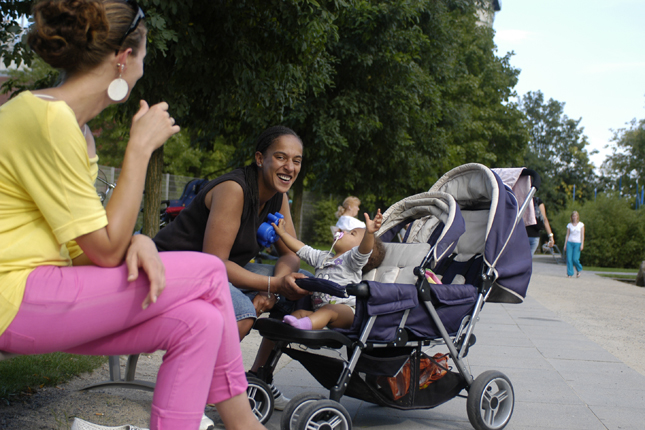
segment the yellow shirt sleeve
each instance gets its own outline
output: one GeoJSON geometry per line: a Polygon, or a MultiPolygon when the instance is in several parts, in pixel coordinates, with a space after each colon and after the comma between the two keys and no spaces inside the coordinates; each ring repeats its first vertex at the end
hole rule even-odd
{"type": "Polygon", "coordinates": [[[17,172],[21,183],[49,225],[59,244],[63,244],[82,235],[95,231],[107,225],[107,218],[103,207],[97,195],[91,176],[91,167],[87,154],[86,143],[70,108],[63,102],[49,102],[47,109],[42,130],[43,138],[33,142],[32,149],[22,160],[24,167],[17,172]]]}
{"type": "MultiPolygon", "coordinates": [[[[84,253],[80,247],[74,239],[66,244],[69,254],[70,258],[73,260],[78,257],[84,253]]],[[[89,157],[90,167],[90,176],[95,184],[99,169],[98,165],[98,161],[99,157],[95,156],[90,158],[89,157]]]]}

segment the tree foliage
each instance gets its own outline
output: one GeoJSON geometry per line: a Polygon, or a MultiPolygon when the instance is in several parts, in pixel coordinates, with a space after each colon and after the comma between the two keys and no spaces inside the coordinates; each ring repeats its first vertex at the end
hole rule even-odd
{"type": "Polygon", "coordinates": [[[608,179],[610,188],[617,190],[620,184],[622,196],[629,196],[634,197],[640,194],[641,188],[645,183],[645,119],[638,121],[634,118],[629,124],[630,128],[622,128],[615,131],[612,141],[615,144],[611,146],[612,152],[606,159],[602,166],[604,176],[608,179]]]}
{"type": "MultiPolygon", "coordinates": [[[[294,195],[295,218],[304,188],[327,193],[360,195],[367,209],[383,208],[403,197],[427,189],[446,171],[465,162],[480,162],[495,168],[520,164],[528,137],[519,107],[510,101],[519,71],[510,65],[510,55],[500,58],[494,55],[493,30],[478,23],[477,8],[487,3],[474,0],[188,0],[140,0],[147,14],[148,40],[146,72],[123,109],[113,111],[97,121],[128,123],[140,97],[153,104],[164,99],[171,107],[171,113],[185,131],[184,138],[196,149],[195,158],[216,149],[229,156],[229,168],[246,163],[254,152],[252,142],[264,128],[279,123],[292,127],[303,139],[306,159],[294,195]]],[[[22,48],[8,55],[28,61],[30,54],[22,48]]],[[[194,161],[183,166],[203,175],[194,161]]],[[[24,8],[31,1],[11,2],[24,8]]]]}
{"type": "Polygon", "coordinates": [[[530,136],[528,148],[524,158],[524,164],[538,172],[543,180],[538,194],[544,202],[548,210],[558,212],[572,200],[574,184],[576,192],[575,200],[583,201],[593,198],[596,179],[587,149],[588,142],[580,123],[581,119],[571,119],[564,112],[565,103],[550,99],[546,102],[541,91],[526,93],[521,99],[520,107],[526,116],[526,121],[530,136]]]}
{"type": "Polygon", "coordinates": [[[513,104],[507,103],[517,79],[518,71],[510,67],[507,57],[499,59],[493,53],[492,30],[476,23],[475,2],[453,1],[409,1],[357,1],[341,11],[337,20],[339,40],[328,47],[336,61],[333,87],[324,93],[307,99],[306,103],[295,107],[287,117],[306,139],[305,151],[308,174],[307,187],[341,194],[359,194],[367,208],[384,207],[408,195],[426,190],[444,173],[451,168],[467,162],[480,162],[490,165],[505,166],[517,163],[527,141],[521,114],[513,104]]]}
{"type": "Polygon", "coordinates": [[[29,15],[33,2],[29,0],[0,1],[0,57],[7,68],[14,62],[17,67],[25,62],[28,66],[33,58],[33,53],[25,49],[25,45],[20,40],[24,30],[21,24],[21,18],[29,15]]]}

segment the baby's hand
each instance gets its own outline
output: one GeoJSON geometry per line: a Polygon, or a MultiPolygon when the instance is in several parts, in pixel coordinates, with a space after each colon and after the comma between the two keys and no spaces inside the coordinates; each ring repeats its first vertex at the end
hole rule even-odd
{"type": "Polygon", "coordinates": [[[365,218],[366,222],[366,231],[373,234],[379,230],[382,224],[382,220],[383,218],[379,208],[376,213],[374,220],[371,220],[368,214],[364,213],[365,218]]]}
{"type": "Polygon", "coordinates": [[[287,233],[286,232],[285,227],[285,223],[284,219],[279,219],[278,222],[278,226],[274,223],[271,224],[275,230],[276,234],[280,237],[287,233]]]}

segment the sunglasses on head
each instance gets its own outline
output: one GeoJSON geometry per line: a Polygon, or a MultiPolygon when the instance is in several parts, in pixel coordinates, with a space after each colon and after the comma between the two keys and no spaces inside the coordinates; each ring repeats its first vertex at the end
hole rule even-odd
{"type": "MultiPolygon", "coordinates": [[[[133,10],[137,11],[128,29],[124,34],[120,40],[118,44],[119,48],[122,46],[126,38],[136,29],[142,19],[143,20],[145,18],[145,14],[138,4],[137,4],[135,0],[126,0],[126,3],[133,8],[133,10]]],[[[115,53],[118,55],[118,48],[115,53]]]]}

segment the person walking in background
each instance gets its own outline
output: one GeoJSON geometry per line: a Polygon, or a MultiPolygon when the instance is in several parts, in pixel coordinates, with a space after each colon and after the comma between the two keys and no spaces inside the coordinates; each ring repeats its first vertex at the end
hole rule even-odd
{"type": "Polygon", "coordinates": [[[573,275],[573,269],[576,268],[576,277],[580,277],[583,268],[579,260],[580,258],[580,254],[584,247],[585,229],[584,224],[579,221],[579,214],[577,211],[573,211],[571,215],[571,222],[567,224],[567,230],[564,248],[566,254],[567,268],[567,275],[570,279],[573,275]]]}
{"type": "Polygon", "coordinates": [[[352,230],[356,228],[364,228],[366,227],[365,223],[356,218],[360,210],[361,201],[356,196],[348,196],[343,202],[341,206],[338,206],[338,209],[335,215],[338,220],[336,227],[341,230],[346,231],[352,230]]]}
{"type": "Polygon", "coordinates": [[[545,206],[542,200],[538,197],[533,197],[533,202],[535,210],[535,215],[537,223],[532,225],[527,225],[526,228],[527,233],[531,250],[531,255],[533,255],[538,247],[540,239],[540,233],[542,230],[546,230],[548,235],[548,241],[547,243],[549,247],[553,247],[554,243],[554,236],[546,214],[545,206]]]}

